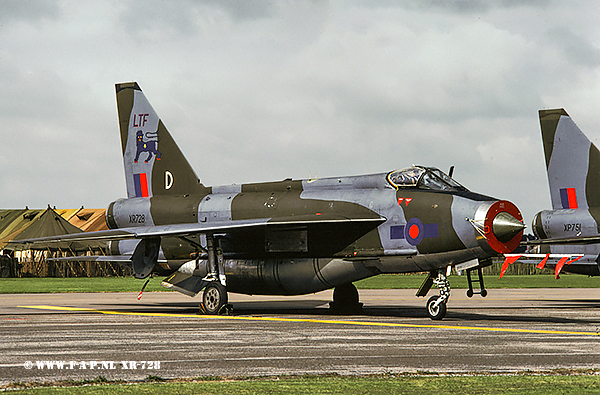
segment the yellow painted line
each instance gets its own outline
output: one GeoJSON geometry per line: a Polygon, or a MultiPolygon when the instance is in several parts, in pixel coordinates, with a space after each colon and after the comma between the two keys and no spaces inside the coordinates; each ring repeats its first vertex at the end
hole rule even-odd
{"type": "Polygon", "coordinates": [[[232,316],[207,315],[185,314],[158,313],[128,312],[101,310],[86,308],[43,305],[36,305],[34,306],[16,306],[20,308],[63,311],[83,312],[96,313],[108,315],[140,316],[153,317],[187,318],[253,321],[288,322],[313,323],[362,326],[385,327],[424,328],[435,329],[446,329],[499,332],[516,333],[548,334],[569,335],[596,336],[600,336],[600,332],[588,332],[549,330],[481,327],[423,324],[388,323],[384,322],[333,320],[292,318],[260,317],[232,316]]]}

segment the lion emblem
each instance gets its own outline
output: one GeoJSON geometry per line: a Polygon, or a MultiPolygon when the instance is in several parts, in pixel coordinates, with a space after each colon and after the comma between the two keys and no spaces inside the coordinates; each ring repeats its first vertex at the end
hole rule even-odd
{"type": "Polygon", "coordinates": [[[144,134],[143,130],[138,130],[136,134],[136,156],[134,160],[135,163],[138,163],[139,158],[142,153],[146,152],[149,154],[145,160],[145,164],[149,162],[153,155],[156,157],[156,160],[161,160],[161,153],[157,150],[158,142],[158,132],[147,132],[144,134]]]}

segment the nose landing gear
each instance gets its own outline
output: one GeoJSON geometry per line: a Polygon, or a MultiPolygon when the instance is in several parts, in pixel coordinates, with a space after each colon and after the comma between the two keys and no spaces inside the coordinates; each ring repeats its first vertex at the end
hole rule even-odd
{"type": "Polygon", "coordinates": [[[435,270],[428,273],[430,274],[427,277],[417,293],[417,296],[426,296],[434,283],[439,288],[440,296],[432,296],[427,302],[426,306],[429,317],[433,320],[441,320],[445,317],[447,309],[446,306],[447,301],[450,295],[450,284],[444,272],[435,270]]]}
{"type": "Polygon", "coordinates": [[[445,274],[442,272],[438,272],[437,278],[433,280],[434,284],[438,286],[440,294],[439,296],[434,296],[429,299],[427,303],[427,312],[431,319],[436,320],[442,320],[445,316],[447,308],[446,307],[447,300],[449,299],[450,293],[450,285],[445,274]]]}

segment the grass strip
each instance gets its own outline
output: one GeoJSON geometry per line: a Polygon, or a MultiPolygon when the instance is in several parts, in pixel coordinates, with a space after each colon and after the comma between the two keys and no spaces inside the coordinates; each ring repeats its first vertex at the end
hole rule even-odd
{"type": "Polygon", "coordinates": [[[311,376],[240,379],[210,378],[190,380],[165,380],[155,376],[149,377],[143,383],[123,383],[111,382],[102,377],[97,379],[80,383],[69,382],[29,385],[16,383],[9,386],[11,394],[169,394],[305,394],[429,394],[541,394],[545,395],[562,394],[600,394],[600,377],[597,372],[585,374],[527,374],[505,375],[443,375],[439,374],[360,376],[311,376]],[[55,385],[50,387],[39,385],[55,385]]]}
{"type": "MultiPolygon", "coordinates": [[[[66,278],[4,278],[0,279],[0,293],[12,294],[19,293],[62,293],[85,292],[139,292],[144,284],[146,280],[135,279],[134,277],[88,277],[66,278]]],[[[166,291],[160,284],[162,277],[153,277],[143,292],[166,291]]]]}
{"type": "MultiPolygon", "coordinates": [[[[10,294],[27,293],[61,293],[84,292],[139,292],[146,281],[128,277],[82,277],[78,278],[0,278],[0,293],[10,294]]],[[[496,276],[484,276],[485,287],[490,289],[505,288],[600,288],[600,278],[564,274],[557,281],[553,275],[507,275],[500,279],[496,276]]],[[[358,289],[418,289],[427,275],[421,274],[385,274],[354,282],[358,289]]],[[[468,289],[466,276],[451,275],[449,279],[452,289],[468,289]]],[[[165,291],[168,290],[159,284],[164,277],[152,277],[144,292],[165,291]]]]}

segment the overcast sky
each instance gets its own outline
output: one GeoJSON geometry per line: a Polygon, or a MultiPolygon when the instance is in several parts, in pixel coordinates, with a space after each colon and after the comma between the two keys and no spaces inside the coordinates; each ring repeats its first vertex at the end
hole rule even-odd
{"type": "Polygon", "coordinates": [[[208,1],[47,1],[0,0],[0,208],[44,207],[48,204],[62,208],[102,208],[126,194],[117,120],[114,83],[136,80],[204,183],[210,185],[306,178],[377,173],[418,164],[438,167],[445,171],[454,164],[455,179],[473,191],[513,201],[522,211],[528,225],[536,212],[551,208],[537,113],[538,109],[563,107],[596,145],[600,136],[600,4],[596,1],[447,1],[208,1]]]}

